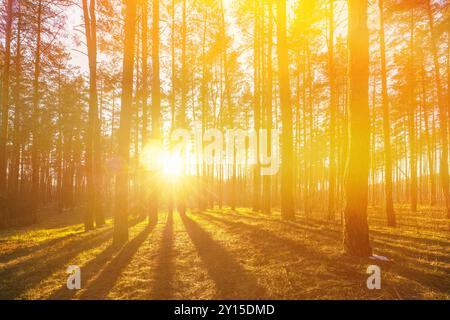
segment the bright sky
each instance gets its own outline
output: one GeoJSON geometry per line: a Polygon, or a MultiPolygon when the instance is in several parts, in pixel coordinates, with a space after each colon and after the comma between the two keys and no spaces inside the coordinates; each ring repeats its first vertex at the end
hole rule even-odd
{"type": "MultiPolygon", "coordinates": [[[[86,49],[84,45],[84,36],[85,35],[75,30],[83,30],[82,11],[80,7],[74,5],[69,8],[67,13],[68,21],[68,30],[71,36],[76,34],[83,42],[80,46],[77,46],[72,37],[66,39],[66,44],[70,49],[72,58],[71,62],[72,64],[80,67],[82,72],[87,72],[88,68],[88,63],[86,55],[85,55],[80,52],[86,52],[86,49]]],[[[225,8],[229,8],[237,0],[222,0],[224,4],[225,8]]]]}
{"type": "Polygon", "coordinates": [[[72,58],[71,64],[81,67],[82,72],[86,72],[88,68],[88,63],[86,55],[85,55],[80,52],[84,52],[87,50],[83,44],[85,42],[84,36],[85,35],[75,30],[82,30],[83,26],[79,27],[82,23],[82,11],[80,7],[76,6],[71,6],[67,12],[68,24],[68,32],[72,36],[65,40],[67,45],[70,49],[72,58]],[[77,46],[73,38],[75,34],[84,42],[80,46],[77,46]]]}

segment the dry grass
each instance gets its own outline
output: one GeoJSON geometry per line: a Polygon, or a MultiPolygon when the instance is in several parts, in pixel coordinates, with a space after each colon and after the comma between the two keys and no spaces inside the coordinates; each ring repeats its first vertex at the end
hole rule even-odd
{"type": "Polygon", "coordinates": [[[161,214],[158,222],[153,225],[137,220],[130,221],[130,241],[122,247],[112,247],[112,221],[108,220],[106,225],[100,229],[85,233],[81,221],[82,209],[60,215],[44,214],[40,224],[30,227],[0,232],[0,298],[5,299],[264,299],[450,299],[450,235],[443,211],[421,208],[417,214],[411,215],[405,207],[397,207],[399,227],[394,229],[385,227],[385,219],[378,208],[371,208],[369,216],[374,253],[390,257],[391,262],[377,262],[350,258],[341,254],[341,227],[338,219],[334,222],[325,221],[318,212],[313,219],[305,219],[300,214],[295,222],[281,222],[278,211],[269,216],[243,209],[232,211],[228,209],[191,212],[185,216],[161,214]],[[366,286],[366,269],[369,264],[378,264],[382,271],[382,290],[368,290],[366,286]],[[81,266],[82,290],[69,291],[66,287],[66,269],[69,264],[81,266]]]}

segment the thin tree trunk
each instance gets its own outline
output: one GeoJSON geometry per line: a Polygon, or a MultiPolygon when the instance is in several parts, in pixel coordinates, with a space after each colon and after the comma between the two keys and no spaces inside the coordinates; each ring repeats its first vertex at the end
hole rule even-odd
{"type": "Polygon", "coordinates": [[[396,219],[393,204],[392,170],[391,134],[390,121],[389,100],[387,88],[386,52],[385,45],[385,34],[384,11],[384,0],[379,0],[380,16],[380,51],[381,71],[382,99],[383,121],[384,154],[385,170],[385,207],[387,218],[387,224],[390,226],[396,226],[396,219]]]}
{"type": "Polygon", "coordinates": [[[32,178],[31,199],[32,203],[31,208],[31,219],[33,223],[37,220],[36,211],[39,204],[39,169],[40,165],[39,156],[39,105],[40,101],[39,84],[41,65],[41,43],[42,21],[42,13],[43,7],[42,0],[39,0],[38,4],[37,13],[36,43],[35,59],[34,64],[33,89],[33,99],[32,130],[32,178]]]}
{"type": "MultiPolygon", "coordinates": [[[[159,0],[153,0],[153,8],[152,41],[152,67],[153,71],[152,76],[152,140],[162,146],[161,135],[161,115],[160,78],[159,49],[159,0]]],[[[159,199],[158,186],[159,182],[155,174],[151,182],[152,186],[152,197],[150,207],[150,212],[149,221],[156,221],[158,213],[158,203],[159,199]]]]}
{"type": "Polygon", "coordinates": [[[16,77],[13,97],[15,106],[14,123],[14,130],[13,157],[12,162],[13,160],[12,170],[8,187],[12,195],[19,199],[19,188],[20,160],[21,150],[22,146],[21,137],[22,107],[22,60],[21,62],[22,54],[22,40],[21,36],[22,30],[22,19],[21,4],[19,0],[17,11],[17,16],[18,20],[17,25],[16,50],[15,63],[15,69],[16,77]]]}
{"type": "Polygon", "coordinates": [[[334,63],[334,0],[329,0],[329,33],[328,56],[329,79],[330,97],[330,144],[329,159],[330,163],[329,174],[329,182],[328,213],[328,218],[333,221],[335,217],[336,205],[336,133],[337,107],[336,84],[335,86],[336,79],[334,63]]]}
{"type": "MultiPolygon", "coordinates": [[[[272,149],[271,143],[272,129],[272,94],[273,88],[272,84],[273,80],[272,57],[273,41],[273,9],[272,4],[270,1],[268,4],[269,17],[268,20],[268,38],[267,61],[267,82],[265,92],[267,96],[266,100],[265,113],[265,127],[267,131],[267,152],[271,155],[272,149]]],[[[271,175],[266,175],[263,179],[263,193],[262,197],[263,201],[263,212],[267,214],[271,213],[271,175]]]]}
{"type": "MultiPolygon", "coordinates": [[[[0,136],[0,195],[5,196],[7,185],[7,176],[6,172],[7,162],[6,147],[8,131],[9,111],[9,99],[10,77],[11,51],[12,26],[13,16],[13,0],[7,0],[6,7],[5,39],[4,60],[2,84],[2,97],[1,101],[2,107],[2,112],[0,136]]],[[[2,224],[1,217],[2,213],[0,213],[0,225],[2,224]]]]}
{"type": "Polygon", "coordinates": [[[149,93],[148,86],[148,0],[141,0],[142,18],[142,81],[142,89],[141,93],[142,105],[142,139],[144,146],[147,142],[148,134],[148,97],[149,93]]]}
{"type": "MultiPolygon", "coordinates": [[[[259,137],[259,133],[261,118],[261,87],[262,79],[260,71],[262,56],[260,52],[260,46],[262,46],[263,34],[263,26],[260,17],[262,17],[264,13],[263,7],[260,5],[261,1],[254,1],[255,6],[254,17],[254,64],[255,86],[255,92],[253,109],[254,113],[254,128],[258,138],[259,137]]],[[[254,211],[260,211],[260,196],[261,198],[260,189],[260,169],[258,163],[259,153],[257,149],[256,162],[252,168],[253,174],[253,193],[252,206],[254,211]]]]}
{"type": "Polygon", "coordinates": [[[86,40],[89,64],[89,118],[88,129],[86,139],[86,162],[87,176],[88,207],[85,213],[85,230],[90,230],[94,228],[94,218],[98,227],[104,224],[104,220],[101,201],[101,173],[102,169],[101,165],[100,138],[100,132],[98,114],[97,68],[97,48],[95,0],[90,0],[89,5],[87,0],[82,0],[85,28],[86,40]]]}
{"type": "Polygon", "coordinates": [[[408,72],[409,107],[408,112],[408,133],[409,137],[410,159],[410,171],[411,183],[410,187],[411,203],[411,211],[416,213],[417,209],[417,196],[418,192],[417,179],[417,160],[416,139],[415,112],[416,108],[414,70],[414,9],[411,9],[410,28],[410,50],[408,72]]]}
{"type": "Polygon", "coordinates": [[[130,137],[131,122],[133,110],[132,104],[133,88],[134,54],[134,39],[136,27],[136,6],[137,0],[129,0],[125,2],[124,48],[121,103],[120,120],[120,125],[118,135],[118,158],[120,162],[120,168],[116,178],[115,208],[114,209],[114,243],[119,244],[128,241],[128,221],[129,171],[129,159],[130,137]]]}

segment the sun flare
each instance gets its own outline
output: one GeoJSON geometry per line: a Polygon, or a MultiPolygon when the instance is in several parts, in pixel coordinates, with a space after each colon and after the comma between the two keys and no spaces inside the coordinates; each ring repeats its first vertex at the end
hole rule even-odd
{"type": "Polygon", "coordinates": [[[161,167],[161,171],[164,175],[173,177],[176,176],[180,176],[183,172],[183,164],[184,162],[181,156],[179,156],[172,154],[168,152],[164,152],[160,155],[162,163],[161,167]]]}
{"type": "Polygon", "coordinates": [[[159,172],[166,176],[177,177],[181,176],[184,171],[184,159],[179,155],[170,152],[161,148],[158,143],[151,142],[145,146],[140,156],[140,162],[143,167],[147,170],[151,172],[159,172]]]}

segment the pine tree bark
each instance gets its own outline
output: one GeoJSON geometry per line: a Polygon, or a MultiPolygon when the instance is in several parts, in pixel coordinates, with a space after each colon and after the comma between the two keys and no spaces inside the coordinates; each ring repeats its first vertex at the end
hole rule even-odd
{"type": "MultiPolygon", "coordinates": [[[[259,139],[259,132],[261,120],[261,87],[262,79],[260,70],[262,57],[260,49],[263,37],[263,28],[261,16],[264,14],[263,6],[261,5],[262,1],[255,0],[254,3],[255,7],[254,12],[254,66],[255,86],[253,110],[254,114],[254,128],[257,135],[257,142],[259,139]]],[[[253,211],[260,211],[260,199],[261,195],[260,188],[261,188],[260,181],[261,181],[260,170],[258,163],[259,154],[259,150],[257,147],[257,152],[256,163],[254,164],[252,169],[253,173],[253,192],[252,203],[253,211]]]]}
{"type": "MultiPolygon", "coordinates": [[[[272,4],[270,1],[268,4],[269,17],[268,24],[268,37],[267,60],[267,75],[266,88],[265,92],[267,96],[266,98],[265,115],[265,127],[267,131],[267,152],[270,154],[272,151],[271,141],[272,131],[272,114],[273,74],[272,62],[273,36],[273,9],[272,4]]],[[[266,215],[271,213],[272,200],[271,197],[272,196],[271,187],[272,187],[271,180],[271,176],[267,175],[263,179],[263,193],[262,197],[263,201],[263,211],[266,215]]]]}
{"type": "Polygon", "coordinates": [[[22,145],[21,139],[22,127],[21,121],[23,117],[22,102],[22,40],[21,36],[22,30],[22,16],[21,3],[18,1],[17,8],[17,30],[16,41],[15,70],[15,81],[13,98],[15,107],[14,118],[13,154],[12,161],[13,162],[8,185],[9,192],[17,199],[19,199],[19,185],[20,163],[20,157],[22,145]]]}
{"type": "Polygon", "coordinates": [[[379,0],[380,18],[380,32],[379,30],[380,43],[381,79],[383,123],[384,158],[385,170],[385,207],[387,218],[387,222],[388,226],[396,226],[396,219],[393,204],[392,168],[391,134],[390,120],[389,101],[387,86],[386,54],[385,37],[384,6],[384,0],[379,0]]]}
{"type": "Polygon", "coordinates": [[[86,43],[87,47],[89,66],[89,117],[88,128],[86,138],[86,158],[87,180],[88,205],[85,218],[85,229],[90,230],[94,228],[94,219],[97,226],[101,226],[105,223],[103,213],[101,199],[101,178],[102,173],[100,135],[100,122],[98,116],[99,111],[98,108],[97,70],[97,51],[96,8],[96,0],[90,0],[88,5],[88,0],[82,0],[83,12],[85,28],[86,43]]]}
{"type": "MultiPolygon", "coordinates": [[[[153,0],[152,44],[152,71],[153,69],[152,78],[152,140],[162,145],[161,136],[161,115],[160,78],[159,48],[160,44],[159,35],[159,0],[153,0]]],[[[149,222],[153,222],[157,220],[158,210],[158,203],[159,199],[157,175],[154,175],[151,182],[152,186],[152,198],[151,198],[149,222]]]]}
{"type": "Polygon", "coordinates": [[[295,212],[293,194],[293,174],[294,170],[293,143],[293,133],[292,110],[290,102],[290,90],[288,49],[286,35],[286,0],[277,0],[277,48],[278,56],[279,88],[280,104],[282,123],[281,146],[281,157],[282,161],[281,166],[281,214],[284,219],[291,220],[295,219],[295,212]]]}
{"type": "Polygon", "coordinates": [[[42,18],[43,5],[42,0],[39,0],[37,8],[36,44],[35,53],[33,83],[33,98],[32,129],[31,127],[32,136],[31,159],[32,164],[31,193],[31,222],[36,222],[37,218],[36,211],[40,203],[39,194],[39,185],[40,181],[39,174],[40,167],[39,140],[39,109],[40,99],[39,84],[41,69],[41,46],[42,18]]]}
{"type": "Polygon", "coordinates": [[[148,86],[148,0],[141,0],[142,18],[142,33],[141,37],[142,45],[142,89],[141,93],[142,105],[142,139],[144,146],[147,142],[148,134],[148,97],[149,93],[148,86]]]}
{"type": "Polygon", "coordinates": [[[344,249],[348,254],[361,257],[366,257],[372,254],[369,236],[367,216],[368,189],[370,126],[369,115],[368,92],[369,64],[369,35],[367,25],[367,10],[368,4],[367,0],[349,0],[348,13],[349,19],[348,24],[349,84],[349,144],[346,183],[346,205],[344,213],[344,249]]]}
{"type": "Polygon", "coordinates": [[[414,60],[414,9],[411,9],[410,26],[410,49],[408,71],[408,93],[409,97],[408,120],[408,134],[409,138],[410,160],[410,173],[411,183],[410,187],[411,205],[411,211],[416,213],[417,209],[418,183],[417,182],[417,159],[416,136],[415,111],[416,111],[415,83],[414,60]]]}
{"type": "MultiPolygon", "coordinates": [[[[2,111],[0,137],[0,196],[6,197],[7,180],[6,167],[7,160],[6,147],[8,133],[9,111],[9,101],[10,79],[11,51],[12,28],[13,14],[13,0],[6,0],[5,37],[4,60],[2,80],[2,93],[1,97],[2,111]]],[[[0,211],[0,226],[2,223],[2,214],[0,211]]]]}
{"type": "Polygon", "coordinates": [[[447,212],[447,217],[450,218],[450,204],[449,181],[448,149],[447,120],[447,111],[444,100],[441,80],[439,58],[437,48],[437,37],[434,25],[434,18],[431,5],[431,0],[427,1],[427,10],[429,22],[429,27],[431,35],[431,48],[433,59],[438,102],[439,110],[439,131],[441,140],[440,173],[441,184],[447,212]]]}
{"type": "Polygon", "coordinates": [[[132,104],[133,88],[134,58],[134,40],[136,28],[136,16],[137,0],[127,0],[125,2],[124,47],[123,65],[122,86],[121,106],[120,117],[120,126],[118,132],[118,159],[120,163],[120,168],[116,178],[115,196],[114,221],[114,228],[113,239],[115,244],[120,244],[128,241],[128,211],[129,183],[129,158],[131,122],[133,110],[132,104]]]}
{"type": "Polygon", "coordinates": [[[329,82],[330,96],[330,144],[329,159],[330,163],[329,174],[329,183],[328,212],[328,219],[334,220],[336,208],[336,135],[337,105],[335,70],[334,61],[334,0],[329,0],[329,32],[328,55],[329,82]]]}

